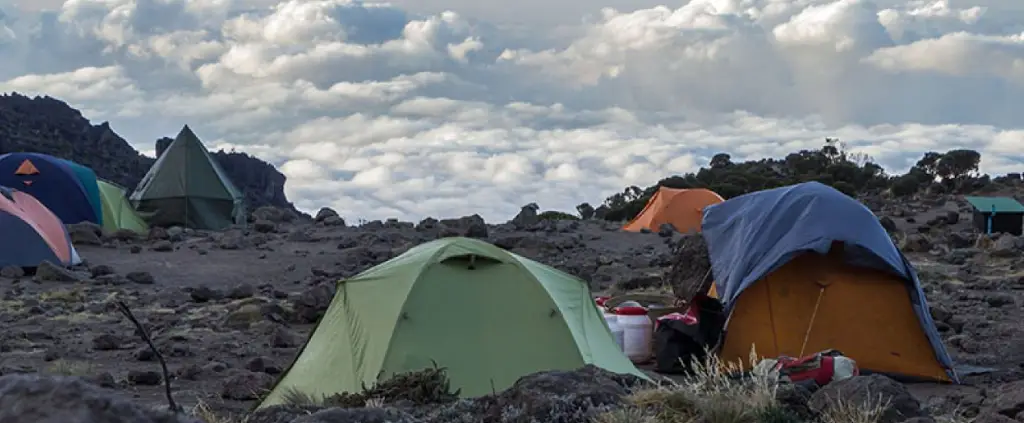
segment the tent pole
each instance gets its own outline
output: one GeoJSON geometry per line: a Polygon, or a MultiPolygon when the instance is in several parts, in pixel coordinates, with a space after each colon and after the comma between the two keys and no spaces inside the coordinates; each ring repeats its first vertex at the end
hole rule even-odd
{"type": "Polygon", "coordinates": [[[184,169],[185,182],[184,191],[184,221],[182,227],[187,229],[189,220],[189,210],[190,206],[188,198],[189,190],[189,155],[187,150],[185,150],[184,169]]]}
{"type": "Polygon", "coordinates": [[[808,325],[799,354],[797,358],[803,357],[808,343],[812,328],[816,318],[817,313],[819,309],[823,295],[825,291],[825,287],[823,285],[820,289],[819,294],[808,325]]]}
{"type": "Polygon", "coordinates": [[[996,213],[996,209],[994,205],[995,204],[991,205],[991,212],[987,220],[987,227],[986,234],[991,236],[992,232],[992,228],[993,224],[994,216],[996,213]]]}

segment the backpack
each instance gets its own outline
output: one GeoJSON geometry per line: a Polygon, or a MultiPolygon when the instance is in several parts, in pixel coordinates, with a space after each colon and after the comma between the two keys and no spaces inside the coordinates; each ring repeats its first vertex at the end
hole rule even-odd
{"type": "Polygon", "coordinates": [[[819,386],[824,386],[831,382],[847,379],[859,375],[859,369],[855,361],[843,355],[840,351],[831,349],[800,358],[795,358],[787,356],[782,356],[774,360],[774,370],[778,370],[780,382],[784,382],[800,384],[812,382],[819,386]]]}
{"type": "Polygon", "coordinates": [[[693,364],[705,360],[707,350],[717,345],[724,325],[723,305],[716,299],[704,296],[700,296],[695,299],[684,313],[673,313],[660,317],[655,323],[654,338],[655,360],[655,371],[666,374],[684,374],[693,372],[693,364]]]}

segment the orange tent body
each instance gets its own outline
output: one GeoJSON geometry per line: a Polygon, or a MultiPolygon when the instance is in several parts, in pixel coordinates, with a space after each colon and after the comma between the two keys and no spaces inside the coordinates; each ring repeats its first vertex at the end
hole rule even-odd
{"type": "Polygon", "coordinates": [[[45,260],[58,265],[68,265],[73,264],[77,256],[62,221],[51,211],[31,195],[14,189],[0,186],[0,230],[5,242],[0,244],[0,266],[36,267],[45,260]]]}
{"type": "Polygon", "coordinates": [[[627,231],[638,232],[644,229],[657,230],[665,223],[671,224],[678,231],[683,233],[692,232],[700,232],[700,227],[705,207],[723,202],[723,198],[715,192],[705,189],[675,189],[663,187],[659,187],[640,213],[622,228],[627,231]]]}
{"type": "MultiPolygon", "coordinates": [[[[797,257],[744,290],[737,299],[727,323],[725,335],[719,354],[723,360],[748,366],[752,347],[759,357],[803,356],[827,349],[836,349],[855,360],[862,369],[921,380],[951,381],[950,376],[940,363],[914,311],[906,281],[883,271],[850,265],[842,260],[842,245],[835,245],[826,257],[811,251],[797,257]]],[[[718,297],[713,285],[709,296],[718,297]]]]}

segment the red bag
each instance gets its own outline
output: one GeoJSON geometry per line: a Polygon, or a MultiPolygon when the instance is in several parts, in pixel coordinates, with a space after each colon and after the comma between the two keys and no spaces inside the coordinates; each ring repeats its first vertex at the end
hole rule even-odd
{"type": "Polygon", "coordinates": [[[822,386],[834,381],[845,379],[859,375],[859,369],[854,361],[836,350],[827,350],[800,358],[796,358],[784,356],[778,358],[775,368],[779,373],[781,381],[796,383],[811,380],[822,386]]]}

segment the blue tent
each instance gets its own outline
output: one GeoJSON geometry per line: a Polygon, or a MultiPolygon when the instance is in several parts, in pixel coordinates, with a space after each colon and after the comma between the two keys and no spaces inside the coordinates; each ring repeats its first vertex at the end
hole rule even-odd
{"type": "Polygon", "coordinates": [[[58,159],[70,168],[80,183],[97,217],[96,224],[104,225],[103,218],[101,197],[97,175],[92,169],[71,161],[63,159],[58,159]]]}
{"type": "Polygon", "coordinates": [[[0,155],[0,185],[9,186],[32,195],[59,217],[64,224],[87,222],[102,224],[98,187],[84,185],[83,180],[88,181],[91,175],[92,185],[95,185],[95,174],[89,169],[65,160],[44,154],[19,152],[0,155]]]}
{"type": "MultiPolygon", "coordinates": [[[[952,369],[952,361],[943,344],[933,321],[916,273],[911,264],[893,243],[873,212],[854,199],[828,186],[814,181],[742,195],[704,209],[702,234],[707,244],[715,280],[715,291],[729,313],[733,313],[742,294],[755,284],[806,253],[827,254],[837,242],[842,244],[841,260],[847,264],[879,270],[895,277],[890,279],[905,281],[910,303],[927,340],[920,341],[930,343],[937,363],[955,382],[956,376],[952,369]]],[[[874,313],[869,304],[863,304],[862,313],[874,313]]]]}

